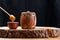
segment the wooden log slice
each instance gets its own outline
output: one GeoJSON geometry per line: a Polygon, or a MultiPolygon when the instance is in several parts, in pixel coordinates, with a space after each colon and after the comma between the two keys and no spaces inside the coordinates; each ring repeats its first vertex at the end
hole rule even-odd
{"type": "Polygon", "coordinates": [[[60,32],[59,29],[60,28],[48,27],[37,27],[34,29],[21,29],[21,27],[19,27],[16,29],[10,29],[7,27],[0,27],[0,38],[45,38],[54,37],[58,37],[60,32]]]}

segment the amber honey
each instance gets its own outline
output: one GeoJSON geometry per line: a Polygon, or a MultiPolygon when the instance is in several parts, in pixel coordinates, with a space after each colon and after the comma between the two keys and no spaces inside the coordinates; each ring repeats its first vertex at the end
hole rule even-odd
{"type": "Polygon", "coordinates": [[[37,13],[28,11],[26,12],[22,12],[20,18],[20,24],[23,29],[34,29],[36,25],[36,14],[37,13]]]}

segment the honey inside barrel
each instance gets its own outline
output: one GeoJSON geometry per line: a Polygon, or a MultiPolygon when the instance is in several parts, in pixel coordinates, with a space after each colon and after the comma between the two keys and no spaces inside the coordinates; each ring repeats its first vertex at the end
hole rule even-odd
{"type": "Polygon", "coordinates": [[[36,25],[36,16],[35,12],[31,12],[27,11],[28,12],[22,12],[21,15],[20,20],[20,24],[23,29],[34,29],[36,25]]]}

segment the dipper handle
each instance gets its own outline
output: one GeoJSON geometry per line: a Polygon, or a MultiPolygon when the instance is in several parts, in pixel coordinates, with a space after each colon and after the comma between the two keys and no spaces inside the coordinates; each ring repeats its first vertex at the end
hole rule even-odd
{"type": "Polygon", "coordinates": [[[0,9],[4,11],[4,12],[10,16],[10,15],[6,10],[1,7],[0,8],[0,9]]]}

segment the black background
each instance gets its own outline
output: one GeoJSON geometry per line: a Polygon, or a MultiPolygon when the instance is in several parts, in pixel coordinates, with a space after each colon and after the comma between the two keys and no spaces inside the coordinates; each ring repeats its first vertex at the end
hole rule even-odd
{"type": "MultiPolygon", "coordinates": [[[[51,26],[60,27],[60,0],[0,0],[0,6],[4,8],[6,10],[11,14],[15,15],[16,16],[16,20],[14,20],[19,22],[20,20],[20,16],[21,12],[25,11],[29,11],[27,10],[31,11],[36,12],[37,18],[37,26],[51,26]]],[[[1,10],[0,11],[0,26],[6,26],[7,24],[7,22],[11,21],[9,20],[9,16],[1,10]]]]}

